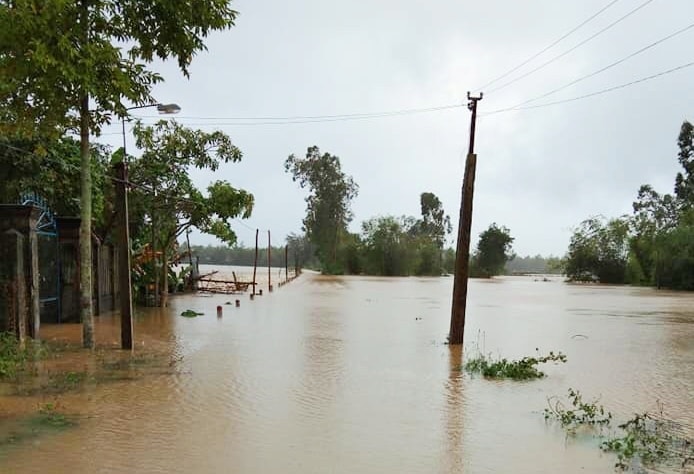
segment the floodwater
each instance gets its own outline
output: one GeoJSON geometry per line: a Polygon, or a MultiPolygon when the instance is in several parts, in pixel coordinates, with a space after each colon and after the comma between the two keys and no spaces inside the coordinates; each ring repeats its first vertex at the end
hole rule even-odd
{"type": "MultiPolygon", "coordinates": [[[[141,310],[136,324],[138,351],[159,344],[176,362],[172,372],[98,386],[61,397],[65,410],[84,415],[78,427],[0,451],[0,473],[132,472],[137,473],[584,473],[612,473],[615,458],[600,451],[595,440],[566,438],[562,430],[542,417],[549,396],[565,394],[571,386],[590,398],[596,397],[622,421],[636,412],[657,410],[658,400],[690,439],[694,433],[694,295],[624,287],[567,285],[557,278],[547,282],[524,276],[470,281],[465,353],[472,354],[477,350],[514,358],[552,350],[566,353],[568,363],[546,366],[547,378],[530,382],[492,381],[460,372],[461,351],[445,345],[450,313],[451,278],[413,278],[325,277],[308,273],[291,283],[251,302],[248,295],[204,297],[189,295],[172,298],[169,310],[141,310]],[[215,306],[239,298],[242,307],[224,306],[223,319],[216,318],[215,306]],[[189,307],[206,314],[192,320],[178,315],[189,307]]],[[[97,335],[116,342],[118,323],[116,317],[101,317],[97,335]]],[[[38,403],[5,396],[0,404],[38,403]]],[[[46,335],[71,329],[46,328],[46,335]]]]}

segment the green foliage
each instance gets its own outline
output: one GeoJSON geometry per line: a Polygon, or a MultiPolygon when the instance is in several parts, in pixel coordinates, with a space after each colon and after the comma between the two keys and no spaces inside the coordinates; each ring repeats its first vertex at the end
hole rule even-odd
{"type": "Polygon", "coordinates": [[[411,244],[411,235],[407,232],[412,224],[406,217],[398,218],[391,216],[384,216],[370,219],[362,223],[365,269],[366,273],[387,276],[401,276],[410,275],[413,271],[413,248],[411,244]]]}
{"type": "Polygon", "coordinates": [[[27,359],[25,351],[21,350],[16,337],[13,333],[7,332],[2,332],[0,335],[0,378],[10,377],[14,377],[23,366],[27,359]]]}
{"type": "Polygon", "coordinates": [[[75,421],[59,411],[60,405],[57,403],[46,403],[39,405],[38,412],[37,423],[44,426],[52,428],[66,428],[75,425],[75,421]]]}
{"type": "Polygon", "coordinates": [[[612,414],[599,404],[597,399],[589,402],[584,401],[580,392],[569,387],[568,394],[570,405],[568,409],[559,398],[555,397],[548,398],[548,403],[549,407],[544,409],[544,416],[546,420],[552,419],[556,420],[572,434],[581,426],[595,426],[608,425],[612,418],[612,414]]]}
{"type": "MultiPolygon", "coordinates": [[[[682,436],[680,426],[664,418],[661,405],[660,414],[656,416],[648,413],[638,414],[626,422],[618,426],[618,431],[612,434],[599,445],[603,451],[615,453],[617,457],[616,468],[626,470],[632,465],[639,464],[651,467],[669,465],[673,467],[683,467],[694,458],[694,446],[690,440],[682,436]]],[[[544,419],[557,421],[573,436],[581,428],[593,429],[599,427],[601,435],[603,429],[610,428],[613,415],[595,400],[586,403],[579,391],[568,388],[569,406],[565,405],[556,397],[547,398],[549,407],[544,410],[544,419]]]]}
{"type": "Polygon", "coordinates": [[[16,336],[10,332],[0,332],[0,379],[5,378],[11,378],[26,370],[27,363],[46,357],[47,353],[46,348],[40,342],[31,340],[25,341],[26,347],[22,348],[16,336]]]}
{"type": "MultiPolygon", "coordinates": [[[[0,203],[16,203],[23,193],[34,192],[44,198],[55,213],[62,216],[78,216],[80,211],[80,153],[79,142],[69,137],[62,137],[58,139],[27,140],[0,138],[0,203]],[[32,152],[39,148],[41,152],[32,152]]],[[[109,151],[101,145],[93,145],[91,149],[92,163],[91,170],[94,216],[97,227],[103,226],[109,205],[106,194],[110,189],[110,182],[107,178],[109,151]]]]}
{"type": "Polygon", "coordinates": [[[342,171],[339,157],[327,153],[321,154],[317,145],[308,148],[305,158],[298,158],[292,153],[285,162],[285,171],[291,173],[293,181],[298,181],[301,188],[309,188],[309,194],[306,198],[307,212],[303,225],[306,235],[314,247],[324,273],[344,273],[344,262],[338,261],[338,250],[347,235],[347,224],[351,221],[350,201],[358,194],[358,187],[351,177],[342,171]]]}
{"type": "Polygon", "coordinates": [[[548,355],[544,356],[538,355],[535,357],[526,356],[519,360],[509,360],[505,358],[494,360],[491,356],[487,356],[480,354],[465,363],[464,368],[468,373],[479,373],[488,378],[509,378],[515,380],[524,380],[541,378],[545,376],[543,372],[537,369],[537,365],[550,362],[558,362],[565,363],[567,359],[565,355],[560,352],[556,353],[550,351],[548,355]]]}
{"type": "Polygon", "coordinates": [[[503,227],[499,227],[496,223],[492,223],[489,228],[482,232],[479,239],[476,250],[471,260],[470,269],[470,276],[488,278],[502,273],[507,262],[514,257],[511,250],[511,246],[514,239],[510,234],[509,228],[503,227]]]}
{"type": "Polygon", "coordinates": [[[688,121],[684,121],[681,127],[678,142],[679,151],[678,156],[678,160],[685,172],[680,172],[676,175],[675,184],[675,193],[678,199],[686,208],[690,209],[694,208],[694,126],[688,121]]]}
{"type": "Polygon", "coordinates": [[[205,313],[198,312],[189,309],[184,311],[181,314],[181,316],[189,318],[192,318],[203,315],[205,313]]]}
{"type": "Polygon", "coordinates": [[[595,280],[605,283],[624,283],[629,250],[628,233],[628,222],[624,219],[613,219],[605,222],[603,218],[593,217],[582,222],[572,235],[566,260],[566,274],[571,281],[591,281],[595,280]]]}
{"type": "Polygon", "coordinates": [[[424,192],[420,194],[421,220],[418,224],[419,234],[429,237],[439,251],[443,249],[446,236],[451,233],[452,228],[449,216],[445,215],[442,203],[436,195],[430,192],[424,192]]]}
{"type": "Polygon", "coordinates": [[[89,120],[91,130],[98,132],[100,125],[110,120],[110,114],[127,115],[125,100],[139,105],[156,102],[151,95],[152,87],[164,78],[147,68],[153,60],[175,58],[183,74],[187,76],[190,63],[197,52],[205,49],[204,38],[211,32],[232,27],[237,13],[231,9],[227,0],[207,0],[171,2],[142,2],[138,0],[112,0],[67,2],[60,0],[49,0],[38,3],[31,0],[18,0],[0,4],[0,100],[0,130],[11,135],[15,133],[32,136],[48,133],[61,134],[65,127],[76,126],[83,97],[90,97],[89,120]]]}
{"type": "Polygon", "coordinates": [[[694,460],[694,447],[691,441],[681,436],[678,432],[676,425],[660,416],[655,416],[648,413],[634,415],[636,416],[619,426],[619,434],[611,437],[600,444],[602,450],[615,453],[618,459],[614,467],[625,470],[635,462],[650,466],[670,464],[679,467],[684,467],[689,462],[694,460]]]}
{"type": "Polygon", "coordinates": [[[130,180],[140,185],[131,192],[130,205],[132,219],[131,234],[138,250],[146,244],[162,254],[160,273],[160,281],[164,283],[162,305],[164,305],[168,286],[169,264],[175,254],[178,237],[193,226],[220,239],[231,246],[237,241],[232,222],[236,217],[245,218],[250,216],[254,203],[253,195],[244,190],[235,188],[225,181],[215,181],[207,187],[207,197],[194,185],[189,173],[190,167],[215,171],[224,163],[241,161],[242,154],[227,135],[219,131],[210,133],[185,127],[174,121],[160,121],[152,126],[144,126],[138,121],[134,129],[137,145],[143,151],[141,156],[130,161],[130,180]]]}

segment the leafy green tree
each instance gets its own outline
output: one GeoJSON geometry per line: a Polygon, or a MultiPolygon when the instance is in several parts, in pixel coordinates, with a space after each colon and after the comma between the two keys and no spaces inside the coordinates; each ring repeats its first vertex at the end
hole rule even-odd
{"type": "Polygon", "coordinates": [[[452,228],[449,216],[445,215],[442,204],[438,197],[434,194],[429,192],[425,192],[420,195],[421,220],[411,229],[415,230],[418,237],[418,261],[416,270],[416,274],[421,275],[440,275],[442,270],[443,265],[442,254],[446,236],[451,232],[452,228]]]}
{"type": "Polygon", "coordinates": [[[398,218],[391,216],[383,216],[370,219],[362,223],[365,264],[367,273],[388,276],[403,276],[410,275],[413,271],[413,248],[411,244],[411,235],[408,231],[414,222],[405,218],[398,218]]]}
{"type": "Polygon", "coordinates": [[[499,227],[496,223],[492,223],[489,228],[482,232],[479,239],[475,253],[472,258],[471,267],[471,275],[480,277],[489,278],[502,273],[507,262],[513,258],[512,245],[514,239],[510,234],[510,230],[503,226],[499,227]]]}
{"type": "Polygon", "coordinates": [[[188,68],[194,55],[205,48],[203,40],[211,32],[232,27],[237,14],[227,0],[161,1],[119,0],[80,0],[73,2],[58,0],[14,0],[0,2],[0,133],[6,136],[61,136],[66,129],[79,130],[80,140],[81,198],[80,215],[82,222],[80,233],[80,284],[84,347],[94,347],[93,327],[91,267],[92,196],[91,163],[89,135],[99,133],[101,125],[108,122],[114,113],[120,117],[127,115],[125,101],[139,105],[155,102],[151,94],[152,86],[161,81],[163,77],[147,68],[155,57],[162,59],[175,58],[184,76],[189,74],[188,68]]]}
{"type": "Polygon", "coordinates": [[[684,169],[684,173],[680,172],[676,175],[675,186],[675,193],[682,206],[688,209],[694,208],[694,126],[688,121],[684,121],[681,127],[680,133],[678,137],[678,148],[679,146],[678,160],[684,169]]]}
{"type": "MultiPolygon", "coordinates": [[[[23,193],[34,192],[46,200],[53,212],[61,216],[77,216],[80,212],[80,151],[79,142],[69,137],[63,137],[58,139],[38,141],[34,140],[16,140],[0,139],[0,203],[16,203],[23,193]],[[32,151],[39,148],[43,150],[40,154],[32,151]]],[[[110,189],[108,162],[109,155],[107,148],[93,143],[91,151],[93,159],[91,165],[91,178],[94,185],[93,208],[94,219],[97,229],[103,227],[105,214],[109,214],[110,203],[105,199],[104,192],[110,189]]]]}
{"type": "Polygon", "coordinates": [[[573,281],[591,281],[595,279],[603,283],[625,283],[629,246],[628,234],[629,228],[627,219],[613,219],[606,222],[603,218],[593,217],[582,222],[572,235],[566,260],[566,272],[569,279],[573,281]]]}
{"type": "Polygon", "coordinates": [[[445,215],[442,204],[438,197],[434,194],[429,192],[425,192],[420,195],[420,203],[422,220],[420,225],[421,231],[424,235],[430,236],[438,248],[442,250],[447,235],[451,233],[452,229],[449,215],[445,215]]]}
{"type": "MultiPolygon", "coordinates": [[[[149,222],[150,230],[156,234],[155,251],[162,251],[162,307],[167,305],[169,263],[179,237],[192,227],[213,235],[229,245],[235,244],[236,237],[231,220],[238,217],[250,218],[254,202],[253,194],[233,187],[225,181],[217,181],[208,186],[206,195],[199,191],[189,175],[189,168],[205,169],[216,171],[222,163],[241,161],[242,154],[227,135],[219,131],[209,133],[185,127],[173,121],[160,121],[152,126],[143,126],[141,122],[136,123],[134,131],[138,148],[143,150],[142,155],[132,161],[130,179],[141,186],[132,192],[133,213],[139,216],[138,222],[149,222]]],[[[135,230],[135,238],[142,233],[135,230]]]]}
{"type": "Polygon", "coordinates": [[[298,158],[292,153],[285,162],[285,171],[291,173],[293,181],[298,181],[301,188],[309,188],[309,194],[306,199],[307,207],[307,214],[303,221],[304,232],[315,246],[318,258],[325,273],[340,273],[344,271],[344,264],[338,261],[338,249],[347,235],[347,224],[351,221],[350,201],[358,194],[358,187],[351,177],[342,172],[339,157],[327,153],[321,154],[318,146],[308,147],[305,158],[298,158]]]}

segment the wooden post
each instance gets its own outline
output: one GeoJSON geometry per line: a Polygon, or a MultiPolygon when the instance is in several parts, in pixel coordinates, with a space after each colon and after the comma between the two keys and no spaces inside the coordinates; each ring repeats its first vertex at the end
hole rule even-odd
{"type": "Polygon", "coordinates": [[[469,107],[472,113],[469,149],[466,161],[460,208],[456,257],[456,264],[453,291],[451,318],[449,336],[449,345],[463,344],[469,269],[469,253],[474,191],[474,185],[476,169],[476,156],[474,152],[474,148],[477,102],[482,99],[482,94],[478,97],[472,97],[468,91],[469,107]]]}
{"type": "Polygon", "coordinates": [[[271,275],[271,243],[270,230],[268,230],[268,248],[267,252],[268,262],[268,292],[272,292],[271,275]]]}
{"type": "Polygon", "coordinates": [[[253,295],[257,294],[256,293],[256,273],[257,269],[258,253],[258,244],[259,230],[257,229],[256,228],[255,247],[254,269],[253,271],[253,280],[252,284],[253,288],[253,295]]]}
{"type": "Polygon", "coordinates": [[[133,349],[132,296],[131,279],[131,271],[128,214],[127,187],[127,170],[125,162],[115,164],[116,178],[116,198],[117,220],[118,264],[121,328],[121,349],[133,349]]]}
{"type": "Polygon", "coordinates": [[[285,282],[287,282],[289,281],[288,274],[288,245],[285,245],[285,282]]]}

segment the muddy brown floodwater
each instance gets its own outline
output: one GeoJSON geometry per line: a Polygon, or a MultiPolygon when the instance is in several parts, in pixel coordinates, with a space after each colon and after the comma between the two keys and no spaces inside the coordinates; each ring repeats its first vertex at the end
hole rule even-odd
{"type": "MultiPolygon", "coordinates": [[[[625,287],[567,285],[557,278],[545,283],[526,276],[470,281],[465,354],[478,345],[486,352],[514,358],[559,349],[569,356],[567,364],[546,367],[547,378],[531,382],[489,381],[460,372],[461,352],[444,344],[448,328],[452,278],[413,278],[323,277],[308,273],[292,283],[252,302],[247,295],[202,297],[190,295],[172,298],[169,310],[140,310],[136,325],[140,352],[159,344],[176,363],[173,371],[95,386],[61,397],[66,410],[83,415],[78,426],[0,451],[0,473],[132,472],[137,473],[587,473],[613,473],[614,456],[603,454],[592,439],[567,439],[561,429],[544,421],[542,414],[548,396],[565,394],[569,387],[577,388],[589,398],[598,397],[622,421],[636,412],[655,410],[660,400],[668,416],[680,423],[689,438],[694,434],[694,295],[625,287]],[[240,297],[241,307],[225,306],[223,319],[216,319],[216,306],[240,297]],[[178,315],[189,308],[206,314],[191,320],[178,315]]],[[[106,316],[98,319],[101,337],[117,341],[118,319],[106,316]]],[[[27,406],[48,398],[38,394],[32,397],[0,397],[0,405],[27,406]]],[[[70,330],[47,327],[47,334],[70,330]]]]}

